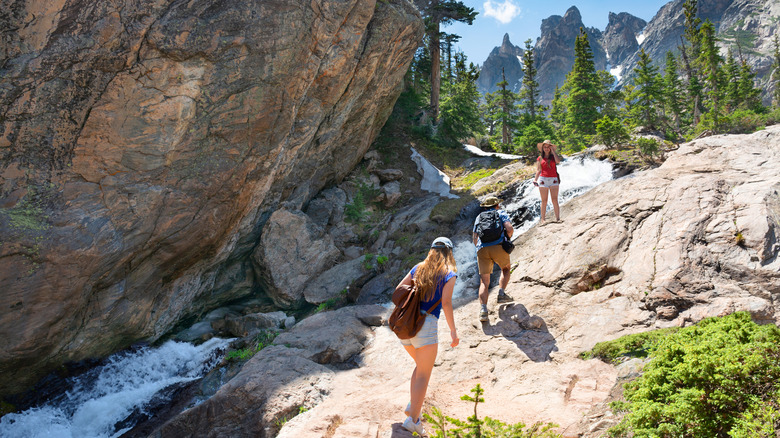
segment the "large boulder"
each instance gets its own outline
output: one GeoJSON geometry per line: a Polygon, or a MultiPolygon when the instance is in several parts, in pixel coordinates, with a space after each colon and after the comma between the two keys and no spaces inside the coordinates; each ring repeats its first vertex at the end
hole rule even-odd
{"type": "Polygon", "coordinates": [[[340,255],[331,238],[305,214],[299,211],[276,210],[270,217],[264,228],[260,243],[256,248],[252,257],[258,271],[263,279],[266,292],[272,299],[276,305],[282,308],[294,308],[304,301],[304,290],[309,282],[321,272],[329,269],[340,255]]]}
{"type": "Polygon", "coordinates": [[[0,293],[0,395],[19,392],[61,363],[105,355],[139,340],[155,341],[184,318],[203,314],[225,302],[260,292],[268,278],[255,278],[247,258],[257,244],[270,214],[285,202],[287,208],[299,209],[324,187],[337,183],[360,161],[389,115],[424,29],[418,11],[407,0],[298,2],[290,0],[234,2],[153,0],[106,2],[17,0],[3,12],[0,75],[0,293]]]}

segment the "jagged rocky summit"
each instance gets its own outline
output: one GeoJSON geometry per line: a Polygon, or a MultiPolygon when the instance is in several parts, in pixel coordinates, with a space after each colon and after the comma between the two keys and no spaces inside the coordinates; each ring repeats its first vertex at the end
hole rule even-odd
{"type": "MultiPolygon", "coordinates": [[[[232,2],[155,0],[108,2],[21,0],[8,4],[0,18],[3,45],[0,54],[0,346],[0,396],[22,391],[49,371],[66,362],[107,355],[140,340],[155,341],[184,319],[197,316],[225,302],[260,293],[265,285],[279,286],[267,273],[267,263],[285,263],[285,258],[266,259],[261,237],[268,223],[283,227],[325,186],[339,182],[362,158],[389,115],[424,28],[419,13],[407,0],[373,1],[265,1],[232,2]]],[[[281,306],[303,301],[304,290],[293,290],[291,298],[275,297],[281,306]]],[[[292,252],[304,243],[289,239],[273,243],[292,252]]]]}
{"type": "MultiPolygon", "coordinates": [[[[556,85],[561,86],[574,61],[574,39],[579,33],[580,26],[584,28],[589,38],[596,68],[609,71],[615,76],[619,86],[628,83],[637,64],[639,51],[643,48],[655,65],[663,66],[667,51],[678,53],[684,26],[683,0],[673,0],[663,6],[649,22],[625,12],[617,13],[610,12],[608,25],[604,31],[584,26],[577,7],[570,7],[563,16],[554,15],[541,22],[541,34],[533,48],[536,57],[542,104],[547,104],[551,101],[556,85]]],[[[757,74],[758,87],[764,91],[763,97],[766,102],[773,91],[769,85],[773,48],[773,37],[780,32],[780,25],[777,19],[780,15],[780,4],[775,0],[699,0],[698,5],[698,16],[703,20],[708,19],[715,24],[723,56],[730,48],[738,58],[740,54],[757,74]],[[738,34],[740,43],[738,47],[736,40],[738,34]]],[[[500,68],[512,63],[507,59],[503,65],[495,60],[483,63],[481,74],[489,78],[500,77],[500,68]]],[[[510,88],[519,88],[519,83],[510,82],[510,88]]]]}
{"type": "Polygon", "coordinates": [[[482,93],[490,93],[498,89],[497,84],[505,79],[510,85],[507,87],[512,91],[519,92],[520,87],[523,75],[522,64],[523,49],[515,45],[511,42],[508,34],[504,34],[502,45],[493,49],[483,64],[480,71],[480,75],[477,81],[477,88],[482,93]]]}

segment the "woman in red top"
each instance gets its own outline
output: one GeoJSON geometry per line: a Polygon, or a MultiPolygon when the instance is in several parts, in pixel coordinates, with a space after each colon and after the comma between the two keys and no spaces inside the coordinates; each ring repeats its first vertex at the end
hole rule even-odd
{"type": "Polygon", "coordinates": [[[558,195],[560,180],[557,170],[557,165],[561,160],[556,150],[557,146],[552,144],[550,140],[544,140],[544,142],[536,144],[541,156],[537,158],[536,167],[536,173],[534,179],[534,185],[539,187],[541,199],[541,204],[540,223],[545,223],[548,193],[550,194],[556,219],[556,221],[560,221],[560,210],[558,202],[558,195]]]}

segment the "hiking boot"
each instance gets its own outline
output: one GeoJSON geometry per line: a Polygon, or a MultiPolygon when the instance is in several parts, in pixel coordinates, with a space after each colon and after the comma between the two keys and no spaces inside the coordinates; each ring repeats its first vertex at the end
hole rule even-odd
{"type": "Polygon", "coordinates": [[[497,298],[497,303],[503,303],[510,302],[514,301],[512,297],[507,294],[503,292],[499,291],[497,298]]]}
{"type": "Polygon", "coordinates": [[[488,320],[488,314],[487,310],[483,309],[481,309],[479,313],[479,320],[482,322],[487,322],[488,320]]]}
{"type": "Polygon", "coordinates": [[[402,425],[405,429],[413,433],[417,433],[420,437],[425,436],[425,432],[420,418],[415,424],[412,418],[408,416],[402,425]]]}

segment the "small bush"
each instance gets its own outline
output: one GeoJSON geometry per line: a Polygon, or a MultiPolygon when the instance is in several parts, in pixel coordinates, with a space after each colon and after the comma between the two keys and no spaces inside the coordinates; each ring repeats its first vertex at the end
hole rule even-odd
{"type": "Polygon", "coordinates": [[[639,137],[636,142],[638,150],[644,155],[650,157],[658,153],[659,149],[659,143],[655,139],[643,137],[639,137]]]}
{"type": "Polygon", "coordinates": [[[626,401],[612,402],[612,410],[626,412],[623,421],[609,431],[612,436],[696,438],[694,437],[773,437],[780,429],[780,397],[780,329],[774,325],[756,325],[747,312],[740,312],[721,318],[708,318],[693,326],[684,328],[664,338],[650,354],[652,359],[644,368],[642,376],[626,385],[624,396],[626,401]]]}
{"type": "Polygon", "coordinates": [[[478,418],[478,404],[486,402],[482,395],[484,391],[479,383],[470,391],[474,396],[464,395],[460,399],[474,404],[474,415],[468,417],[465,421],[446,416],[435,406],[431,408],[432,415],[422,414],[433,430],[433,434],[428,436],[439,438],[451,437],[472,438],[486,437],[505,438],[559,438],[560,435],[551,430],[559,425],[551,423],[537,423],[527,428],[524,423],[507,424],[489,417],[482,419],[478,418]]]}
{"type": "Polygon", "coordinates": [[[271,330],[262,330],[255,338],[256,345],[253,347],[229,351],[225,356],[224,361],[244,361],[252,357],[264,348],[270,345],[278,334],[278,332],[271,330]]]}
{"type": "Polygon", "coordinates": [[[664,339],[679,329],[675,328],[663,329],[629,335],[610,341],[601,342],[596,344],[592,350],[581,353],[580,357],[585,360],[593,358],[597,358],[608,363],[616,364],[627,358],[644,358],[664,339]]]}
{"type": "Polygon", "coordinates": [[[630,135],[627,129],[620,120],[611,118],[606,116],[596,122],[597,139],[607,146],[612,146],[620,143],[624,143],[630,140],[630,135]]]}

